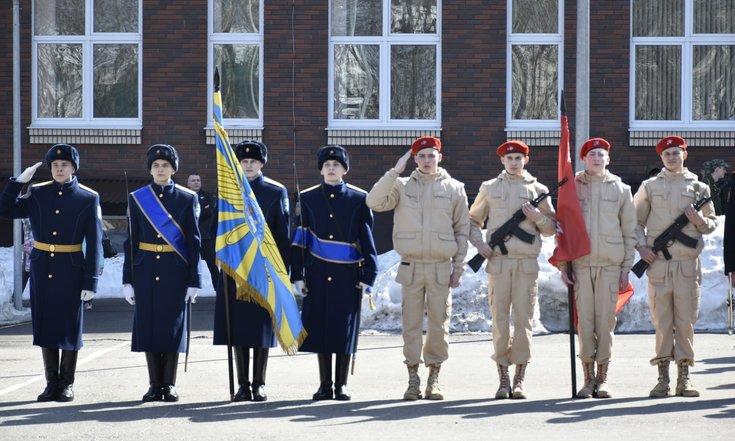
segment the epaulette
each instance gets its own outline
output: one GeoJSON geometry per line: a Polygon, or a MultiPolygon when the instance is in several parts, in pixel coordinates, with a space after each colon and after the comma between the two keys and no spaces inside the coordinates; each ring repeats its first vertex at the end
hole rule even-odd
{"type": "Polygon", "coordinates": [[[362,193],[367,194],[367,191],[366,191],[361,188],[351,184],[347,183],[346,186],[349,188],[362,193]]]}
{"type": "Polygon", "coordinates": [[[264,182],[266,182],[279,188],[285,188],[285,186],[279,182],[265,176],[263,177],[264,182]]]}
{"type": "Polygon", "coordinates": [[[48,185],[54,182],[53,180],[49,181],[43,182],[35,184],[34,184],[31,186],[32,188],[39,187],[43,186],[48,185]]]}
{"type": "Polygon", "coordinates": [[[184,191],[190,194],[194,195],[198,194],[196,192],[186,187],[182,186],[178,184],[175,184],[175,187],[180,190],[184,191]]]}
{"type": "Polygon", "coordinates": [[[320,184],[318,184],[301,191],[301,194],[303,194],[318,188],[322,185],[320,184]]]}
{"type": "Polygon", "coordinates": [[[94,190],[81,184],[78,184],[79,188],[83,189],[95,195],[98,195],[98,193],[94,190]]]}

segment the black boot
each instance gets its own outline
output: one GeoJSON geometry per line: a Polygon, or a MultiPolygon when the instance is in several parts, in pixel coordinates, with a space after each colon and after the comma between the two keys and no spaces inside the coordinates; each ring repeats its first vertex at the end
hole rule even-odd
{"type": "Polygon", "coordinates": [[[249,349],[247,348],[236,346],[235,348],[235,361],[239,388],[233,400],[237,402],[246,401],[251,401],[252,399],[248,374],[249,370],[249,349]]]}
{"type": "Polygon", "coordinates": [[[347,388],[347,380],[349,372],[351,354],[336,354],[335,371],[335,399],[343,401],[348,401],[352,398],[347,388]]]}
{"type": "Polygon", "coordinates": [[[47,382],[45,390],[37,397],[37,401],[42,402],[55,401],[58,397],[59,369],[59,350],[55,349],[47,348],[41,347],[44,366],[45,377],[47,382]]]}
{"type": "Polygon", "coordinates": [[[320,386],[317,392],[313,396],[313,401],[328,400],[334,398],[332,386],[332,364],[331,362],[332,358],[331,354],[321,354],[317,354],[319,364],[320,380],[320,386]]]}
{"type": "Polygon", "coordinates": [[[162,353],[158,352],[145,352],[149,378],[149,384],[150,386],[148,392],[143,396],[142,401],[144,402],[159,401],[163,401],[163,393],[162,389],[163,381],[163,368],[162,353]]]}
{"type": "Polygon", "coordinates": [[[253,351],[254,369],[253,374],[253,401],[261,402],[267,400],[267,397],[265,389],[265,380],[269,349],[267,348],[254,348],[253,351]]]}
{"type": "Polygon", "coordinates": [[[163,401],[168,402],[177,402],[179,399],[175,386],[178,363],[179,353],[177,352],[163,352],[163,401]]]}
{"type": "Polygon", "coordinates": [[[62,350],[60,364],[59,373],[60,379],[59,384],[58,401],[63,402],[69,402],[74,400],[73,386],[75,378],[75,373],[78,355],[78,351],[74,350],[62,350]]]}

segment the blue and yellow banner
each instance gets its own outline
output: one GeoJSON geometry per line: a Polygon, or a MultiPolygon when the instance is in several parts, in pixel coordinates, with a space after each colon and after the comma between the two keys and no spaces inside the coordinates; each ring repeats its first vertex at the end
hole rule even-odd
{"type": "Polygon", "coordinates": [[[228,135],[222,125],[221,94],[215,86],[213,111],[216,134],[216,151],[218,182],[218,223],[216,243],[216,255],[218,264],[224,272],[235,280],[237,287],[236,298],[240,300],[255,302],[267,310],[271,316],[278,340],[284,351],[290,354],[295,353],[307,334],[303,327],[289,277],[275,241],[269,229],[253,192],[243,173],[239,162],[230,144],[228,135]]]}

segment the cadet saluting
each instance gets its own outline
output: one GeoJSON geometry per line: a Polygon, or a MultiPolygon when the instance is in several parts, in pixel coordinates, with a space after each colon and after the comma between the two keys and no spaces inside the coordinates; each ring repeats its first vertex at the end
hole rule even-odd
{"type": "Polygon", "coordinates": [[[132,352],[145,352],[149,375],[150,387],[142,401],[179,401],[175,387],[178,355],[186,350],[187,332],[185,325],[187,321],[186,302],[195,300],[201,281],[199,270],[200,250],[200,236],[197,224],[199,212],[197,194],[174,183],[171,179],[178,167],[178,154],[171,145],[155,144],[147,151],[147,164],[154,182],[131,193],[128,200],[129,208],[129,237],[124,246],[123,289],[127,301],[135,307],[134,321],[132,335],[132,352]]]}
{"type": "MultiPolygon", "coordinates": [[[[215,309],[214,344],[220,345],[227,344],[223,280],[229,283],[228,292],[231,298],[231,334],[235,348],[236,361],[239,389],[233,401],[266,401],[265,379],[269,348],[277,346],[273,322],[267,310],[255,303],[244,301],[234,301],[237,289],[234,281],[220,272],[215,309]],[[249,348],[253,348],[253,379],[251,392],[249,377],[249,348]]],[[[285,187],[278,182],[264,176],[261,170],[267,162],[267,146],[260,141],[246,140],[236,146],[235,153],[247,178],[287,268],[290,255],[289,216],[288,194],[285,187]]]]}
{"type": "Polygon", "coordinates": [[[372,234],[373,218],[372,213],[365,203],[366,192],[342,181],[349,168],[349,158],[345,149],[338,145],[328,145],[318,151],[318,167],[324,179],[324,183],[302,191],[300,197],[301,204],[297,230],[292,241],[291,276],[298,291],[304,294],[302,320],[308,335],[299,351],[318,353],[320,377],[320,387],[313,396],[313,400],[351,400],[346,386],[350,355],[355,352],[359,327],[359,310],[362,294],[369,292],[377,274],[377,255],[372,234]],[[332,387],[332,353],[336,354],[334,391],[332,387]]]}
{"type": "Polygon", "coordinates": [[[41,162],[29,167],[15,179],[10,179],[0,201],[0,216],[7,218],[29,218],[35,242],[30,258],[30,294],[33,330],[33,344],[41,347],[47,383],[45,390],[38,397],[38,401],[70,401],[74,400],[73,387],[78,352],[82,346],[82,300],[91,300],[97,288],[102,233],[101,214],[98,193],[80,184],[74,174],[79,168],[79,153],[74,146],[58,143],[47,152],[45,159],[54,180],[33,185],[28,194],[18,198],[24,184],[30,181],[41,162]],[[86,251],[82,251],[82,242],[86,242],[86,251]]]}

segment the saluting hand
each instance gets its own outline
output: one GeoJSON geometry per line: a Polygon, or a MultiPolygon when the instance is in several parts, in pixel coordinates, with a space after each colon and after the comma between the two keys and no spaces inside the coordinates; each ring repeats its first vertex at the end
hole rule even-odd
{"type": "Polygon", "coordinates": [[[411,150],[408,150],[406,153],[399,158],[394,167],[394,170],[399,174],[403,173],[405,170],[408,161],[411,155],[411,150]]]}
{"type": "Polygon", "coordinates": [[[15,180],[20,183],[26,183],[30,181],[34,175],[36,171],[43,163],[42,162],[38,162],[31,166],[26,168],[15,180]]]}

